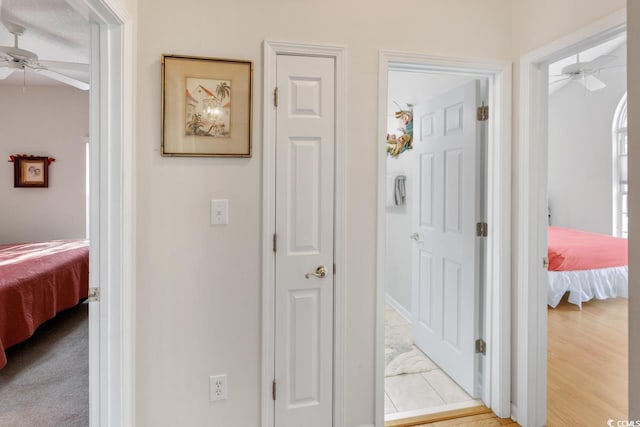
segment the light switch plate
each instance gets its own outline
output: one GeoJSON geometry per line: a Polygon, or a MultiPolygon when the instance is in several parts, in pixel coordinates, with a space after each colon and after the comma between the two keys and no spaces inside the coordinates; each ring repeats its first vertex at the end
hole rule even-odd
{"type": "Polygon", "coordinates": [[[215,199],[211,201],[211,225],[224,225],[228,224],[228,199],[215,199]]]}

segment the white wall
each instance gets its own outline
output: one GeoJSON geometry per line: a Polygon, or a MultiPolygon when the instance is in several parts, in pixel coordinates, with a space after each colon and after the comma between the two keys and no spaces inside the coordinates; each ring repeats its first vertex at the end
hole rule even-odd
{"type": "MultiPolygon", "coordinates": [[[[606,234],[613,234],[612,137],[612,123],[615,110],[626,89],[626,73],[624,67],[604,69],[596,77],[605,83],[607,87],[594,92],[588,92],[580,83],[572,82],[563,87],[549,97],[549,147],[548,196],[551,209],[553,225],[606,234]]],[[[626,65],[626,44],[610,53],[618,58],[607,66],[626,65]]]]}
{"type": "MultiPolygon", "coordinates": [[[[413,150],[407,150],[396,158],[387,155],[387,175],[393,177],[402,174],[407,175],[406,190],[407,197],[405,205],[387,207],[385,282],[385,293],[409,313],[411,312],[411,288],[412,252],[414,241],[409,239],[409,235],[413,232],[412,217],[414,206],[414,170],[416,166],[416,157],[413,150]]],[[[399,71],[390,71],[388,78],[388,132],[397,131],[399,121],[393,116],[398,107],[394,101],[404,109],[407,108],[407,104],[418,105],[465,83],[473,78],[468,76],[399,71]]]]}
{"type": "Polygon", "coordinates": [[[410,1],[398,6],[401,22],[391,18],[389,4],[380,0],[348,2],[339,1],[239,0],[233,2],[142,0],[138,1],[137,170],[137,238],[136,329],[137,420],[139,426],[258,426],[260,421],[261,309],[260,255],[262,166],[262,43],[264,39],[337,44],[347,46],[347,226],[346,282],[345,427],[374,422],[375,291],[377,172],[378,150],[384,149],[377,132],[378,49],[384,48],[441,55],[505,59],[510,57],[511,0],[410,1]],[[254,60],[254,155],[251,159],[160,158],[160,54],[173,53],[254,60]],[[230,225],[215,228],[208,224],[210,198],[229,198],[230,225]],[[228,373],[229,400],[212,404],[208,400],[208,376],[217,373],[228,373]],[[477,35],[478,22],[484,24],[482,38],[477,35]]]}
{"type": "Polygon", "coordinates": [[[0,198],[2,206],[0,210],[0,243],[42,241],[42,240],[85,237],[86,208],[85,181],[85,139],[88,135],[89,119],[88,93],[73,88],[40,86],[28,86],[24,92],[21,86],[5,86],[0,86],[0,198]],[[49,188],[14,188],[14,164],[7,161],[10,154],[28,154],[53,157],[57,160],[49,166],[49,188]]]}
{"type": "MultiPolygon", "coordinates": [[[[629,165],[640,165],[640,2],[633,0],[629,0],[627,4],[628,10],[628,70],[627,79],[628,89],[629,165]]],[[[629,168],[629,194],[630,212],[629,225],[630,229],[629,242],[629,325],[640,325],[640,247],[638,243],[640,239],[640,167],[629,168]]],[[[636,327],[629,327],[629,419],[634,420],[640,419],[640,330],[636,327]]]]}

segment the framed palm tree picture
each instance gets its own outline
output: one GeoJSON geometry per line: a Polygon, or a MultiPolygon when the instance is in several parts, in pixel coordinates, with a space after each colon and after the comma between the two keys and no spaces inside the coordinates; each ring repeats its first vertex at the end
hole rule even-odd
{"type": "Polygon", "coordinates": [[[251,61],[171,55],[162,55],[162,146],[161,155],[166,156],[212,156],[251,157],[252,93],[252,83],[253,65],[251,61]]]}

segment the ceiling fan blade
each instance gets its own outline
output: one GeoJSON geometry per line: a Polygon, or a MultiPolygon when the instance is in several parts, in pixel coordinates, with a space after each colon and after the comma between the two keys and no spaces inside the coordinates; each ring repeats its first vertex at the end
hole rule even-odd
{"type": "Polygon", "coordinates": [[[565,76],[564,78],[558,79],[550,82],[549,85],[555,84],[561,82],[567,81],[568,80],[572,78],[569,76],[565,76]]]}
{"type": "Polygon", "coordinates": [[[607,64],[608,64],[618,58],[613,55],[601,55],[593,60],[584,64],[584,69],[594,71],[601,69],[607,64]]]}
{"type": "Polygon", "coordinates": [[[592,75],[584,75],[576,80],[586,87],[590,91],[596,91],[605,88],[606,84],[592,75]]]}
{"type": "Polygon", "coordinates": [[[82,90],[89,90],[90,86],[89,84],[73,78],[67,76],[51,70],[44,68],[33,68],[33,70],[45,76],[82,90]]]}
{"type": "Polygon", "coordinates": [[[87,64],[71,62],[53,61],[41,60],[37,62],[43,66],[50,69],[63,70],[81,72],[89,73],[89,65],[87,64]]]}
{"type": "Polygon", "coordinates": [[[9,77],[15,70],[15,68],[1,67],[0,68],[0,80],[3,80],[9,77]]]}

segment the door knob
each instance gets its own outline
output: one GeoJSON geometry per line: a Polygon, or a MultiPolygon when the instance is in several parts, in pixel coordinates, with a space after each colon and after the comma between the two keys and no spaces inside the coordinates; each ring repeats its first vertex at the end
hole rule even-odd
{"type": "Polygon", "coordinates": [[[315,272],[313,272],[305,274],[305,278],[308,279],[312,276],[319,278],[323,278],[327,275],[327,270],[325,266],[320,266],[316,268],[315,272]]]}
{"type": "Polygon", "coordinates": [[[417,242],[420,241],[420,237],[419,233],[415,232],[413,233],[409,236],[409,237],[417,242]]]}

